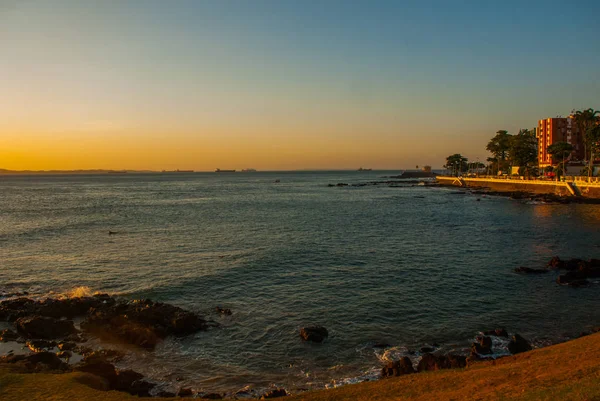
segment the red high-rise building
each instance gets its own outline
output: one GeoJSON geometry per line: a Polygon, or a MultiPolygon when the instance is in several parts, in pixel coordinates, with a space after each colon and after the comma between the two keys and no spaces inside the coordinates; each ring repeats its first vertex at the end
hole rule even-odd
{"type": "Polygon", "coordinates": [[[574,150],[568,159],[568,163],[580,163],[585,159],[584,150],[583,135],[580,134],[577,126],[572,116],[564,118],[549,118],[538,121],[538,126],[536,132],[538,140],[538,163],[540,168],[557,164],[563,160],[552,160],[551,156],[547,151],[548,146],[558,142],[566,142],[571,144],[574,148],[574,150]]]}

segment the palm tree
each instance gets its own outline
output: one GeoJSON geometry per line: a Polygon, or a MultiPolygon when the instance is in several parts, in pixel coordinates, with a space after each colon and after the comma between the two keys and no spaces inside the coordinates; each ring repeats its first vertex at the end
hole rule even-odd
{"type": "MultiPolygon", "coordinates": [[[[582,136],[584,145],[584,158],[588,158],[588,149],[591,154],[592,150],[591,147],[592,147],[587,135],[588,131],[594,127],[597,124],[598,120],[597,114],[600,114],[600,110],[595,110],[591,108],[582,110],[578,110],[572,113],[575,123],[577,126],[580,135],[582,136]]],[[[592,157],[590,153],[590,160],[592,157]]]]}
{"type": "Polygon", "coordinates": [[[589,128],[586,133],[586,142],[589,143],[590,151],[590,158],[588,168],[588,180],[593,174],[593,166],[594,154],[596,150],[600,147],[600,118],[596,118],[596,121],[595,125],[589,128]]]}
{"type": "MultiPolygon", "coordinates": [[[[565,166],[566,158],[571,154],[574,149],[572,145],[566,142],[557,142],[547,147],[547,151],[552,155],[553,162],[556,159],[562,158],[562,172],[565,173],[565,166]]],[[[558,175],[557,178],[561,178],[558,175]]]]}

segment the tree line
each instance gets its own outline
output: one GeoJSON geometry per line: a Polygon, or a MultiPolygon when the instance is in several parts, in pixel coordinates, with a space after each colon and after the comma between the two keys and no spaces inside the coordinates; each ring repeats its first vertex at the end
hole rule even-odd
{"type": "MultiPolygon", "coordinates": [[[[538,140],[536,134],[536,129],[521,129],[517,134],[511,135],[505,130],[500,130],[491,138],[486,147],[492,156],[487,158],[487,166],[480,163],[469,163],[468,159],[460,154],[454,154],[447,157],[444,167],[451,171],[452,175],[458,175],[476,168],[478,172],[485,167],[487,174],[496,175],[500,172],[512,171],[512,167],[519,167],[519,175],[530,177],[544,173],[538,170],[538,140]]],[[[583,138],[585,160],[589,163],[581,174],[591,176],[593,172],[593,161],[600,153],[600,110],[590,109],[572,111],[573,120],[583,138]]],[[[564,142],[556,142],[547,147],[547,152],[551,155],[556,167],[549,166],[546,171],[553,171],[559,176],[564,174],[566,162],[574,149],[570,143],[564,142]]]]}

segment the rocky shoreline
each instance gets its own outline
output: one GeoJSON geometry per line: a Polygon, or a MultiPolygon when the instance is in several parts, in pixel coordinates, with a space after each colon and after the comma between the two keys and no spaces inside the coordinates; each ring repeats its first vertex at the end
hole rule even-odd
{"type": "MultiPolygon", "coordinates": [[[[74,298],[36,300],[20,297],[0,302],[0,321],[11,323],[14,329],[0,330],[0,342],[13,344],[28,350],[28,353],[15,353],[11,351],[0,357],[0,365],[19,373],[62,373],[74,371],[84,372],[93,375],[85,384],[102,391],[116,390],[143,397],[157,396],[164,397],[196,397],[202,399],[222,399],[226,394],[198,392],[189,387],[179,388],[176,392],[164,391],[159,384],[130,369],[118,369],[115,365],[125,356],[118,350],[87,347],[88,336],[126,344],[150,351],[161,341],[170,336],[184,336],[204,331],[218,325],[192,312],[168,304],[146,300],[130,300],[118,299],[105,294],[98,295],[74,298]],[[79,319],[79,324],[75,325],[74,319],[79,319]]],[[[435,370],[461,368],[477,362],[532,350],[532,345],[519,334],[510,335],[504,328],[481,332],[476,338],[467,354],[440,353],[437,345],[423,347],[410,358],[406,356],[388,362],[381,368],[381,378],[435,370]]],[[[299,333],[302,341],[320,343],[328,339],[328,330],[320,325],[301,328],[299,333]]],[[[249,390],[226,395],[235,398],[254,398],[269,399],[289,395],[284,388],[274,388],[262,394],[249,390]]],[[[570,269],[567,274],[580,271],[583,262],[565,261],[554,257],[549,264],[549,268],[570,269]]],[[[372,348],[384,350],[391,348],[390,344],[374,344],[372,348]]],[[[217,313],[230,314],[230,310],[217,307],[217,313]]],[[[594,274],[600,274],[597,263],[593,262],[594,274]]]]}

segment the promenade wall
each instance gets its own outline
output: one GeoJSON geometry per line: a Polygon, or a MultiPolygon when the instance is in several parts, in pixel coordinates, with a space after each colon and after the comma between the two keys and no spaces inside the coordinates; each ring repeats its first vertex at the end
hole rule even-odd
{"type": "Polygon", "coordinates": [[[519,191],[533,193],[540,193],[553,194],[563,196],[574,196],[569,189],[569,184],[575,192],[577,196],[600,199],[600,182],[593,182],[589,183],[581,179],[572,179],[564,181],[529,180],[517,178],[494,178],[490,177],[480,178],[474,178],[460,177],[438,176],[436,178],[439,183],[443,185],[460,186],[474,188],[486,188],[494,191],[505,192],[510,192],[519,191]]]}

